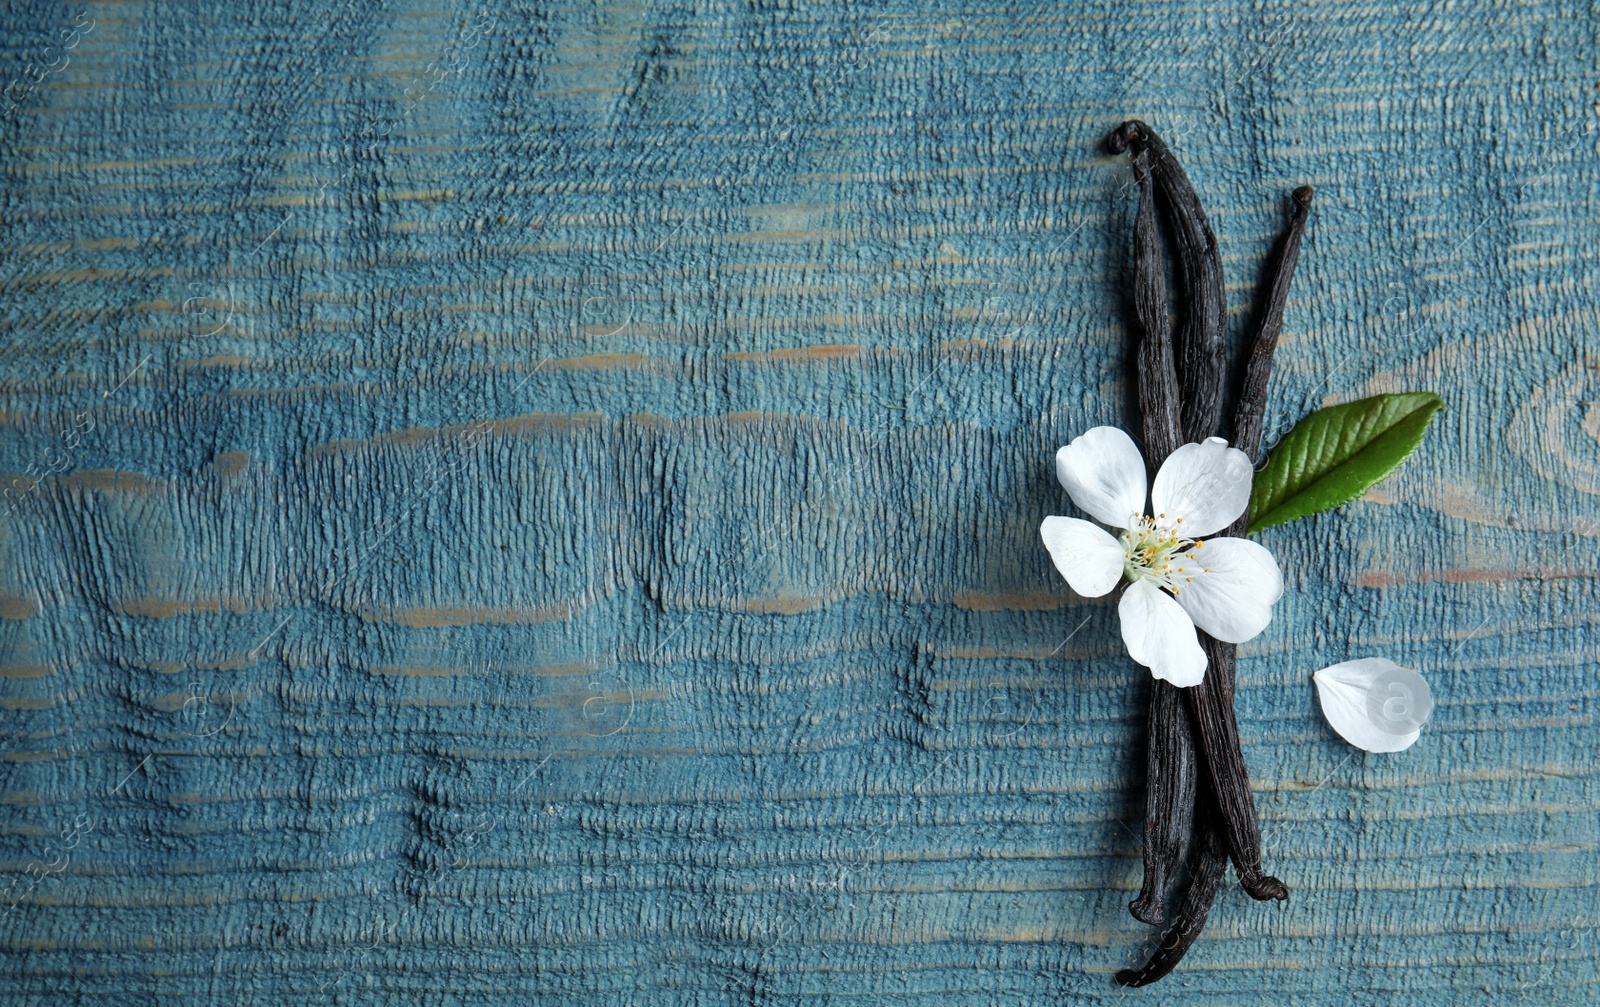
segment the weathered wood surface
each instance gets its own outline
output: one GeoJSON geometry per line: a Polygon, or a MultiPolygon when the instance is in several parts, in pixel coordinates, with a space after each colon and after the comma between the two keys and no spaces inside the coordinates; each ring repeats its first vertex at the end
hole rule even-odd
{"type": "Polygon", "coordinates": [[[1600,480],[1593,21],[1559,6],[1254,5],[513,5],[492,10],[263,3],[6,7],[0,68],[14,82],[76,23],[66,65],[4,92],[0,468],[19,477],[0,523],[1,988],[10,1003],[778,1004],[782,1003],[1593,1004],[1600,974],[1595,622],[1600,480]],[[1295,184],[1318,188],[1266,424],[1269,442],[1309,407],[1382,390],[1437,389],[1449,408],[1404,473],[1346,511],[1267,532],[1291,585],[1271,629],[1241,651],[1238,711],[1272,868],[1294,889],[1287,907],[1258,907],[1232,886],[1179,974],[1138,994],[1110,984],[1154,939],[1124,911],[1138,884],[1144,682],[1119,648],[1114,607],[1072,597],[1036,540],[1038,520],[1070,506],[1051,475],[1051,451],[1090,424],[1129,420],[1131,172],[1097,144],[1130,115],[1163,129],[1191,170],[1223,244],[1237,329],[1295,184]],[[1321,665],[1377,653],[1423,669],[1439,705],[1419,745],[1395,757],[1353,752],[1320,719],[1308,675],[1321,665]]]}

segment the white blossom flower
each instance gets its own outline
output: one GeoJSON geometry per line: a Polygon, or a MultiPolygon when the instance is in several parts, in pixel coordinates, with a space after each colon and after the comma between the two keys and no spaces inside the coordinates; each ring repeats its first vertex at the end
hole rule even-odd
{"type": "Polygon", "coordinates": [[[1241,643],[1258,635],[1271,621],[1271,607],[1283,593],[1283,577],[1267,549],[1242,537],[1205,538],[1229,526],[1248,507],[1253,469],[1247,456],[1218,437],[1181,446],[1162,464],[1150,489],[1151,513],[1145,511],[1147,483],[1145,462],[1131,438],[1118,428],[1103,426],[1090,429],[1059,450],[1056,457],[1057,476],[1075,504],[1094,519],[1121,532],[1117,538],[1090,521],[1060,516],[1046,517],[1039,531],[1056,567],[1076,593],[1090,598],[1106,595],[1124,578],[1130,583],[1118,604],[1122,637],[1133,659],[1151,670],[1153,676],[1186,688],[1202,681],[1208,662],[1196,634],[1196,626],[1223,642],[1241,643]]]}

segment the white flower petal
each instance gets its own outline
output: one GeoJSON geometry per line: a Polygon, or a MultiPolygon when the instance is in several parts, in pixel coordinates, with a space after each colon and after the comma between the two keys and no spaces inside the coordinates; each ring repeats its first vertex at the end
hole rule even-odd
{"type": "Polygon", "coordinates": [[[1271,620],[1271,607],[1284,593],[1284,585],[1280,571],[1270,552],[1256,542],[1240,538],[1220,537],[1205,541],[1174,561],[1174,567],[1183,567],[1177,600],[1198,627],[1221,641],[1238,644],[1250,640],[1264,630],[1271,620]]]}
{"type": "Polygon", "coordinates": [[[1176,527],[1187,538],[1195,539],[1220,531],[1245,512],[1249,502],[1253,469],[1247,454],[1214,437],[1202,443],[1185,444],[1173,451],[1159,469],[1151,491],[1152,505],[1158,524],[1176,527]]]}
{"type": "Polygon", "coordinates": [[[1122,577],[1125,555],[1121,544],[1107,532],[1091,522],[1075,518],[1049,516],[1041,523],[1040,534],[1057,569],[1078,594],[1087,597],[1099,597],[1111,591],[1122,577]]]}
{"type": "Polygon", "coordinates": [[[1334,665],[1316,672],[1313,677],[1325,717],[1338,734],[1351,744],[1370,752],[1398,752],[1410,747],[1420,736],[1420,726],[1431,712],[1432,702],[1425,682],[1413,671],[1383,658],[1365,658],[1334,665]]]}
{"type": "Polygon", "coordinates": [[[1124,431],[1109,425],[1090,429],[1059,450],[1056,456],[1056,469],[1059,480],[1079,508],[1102,523],[1117,528],[1129,528],[1133,518],[1143,513],[1147,488],[1145,463],[1135,443],[1124,431]]]}
{"type": "Polygon", "coordinates": [[[1174,686],[1189,687],[1200,684],[1207,666],[1207,658],[1198,641],[1193,623],[1178,603],[1148,581],[1139,581],[1129,586],[1118,605],[1123,639],[1133,660],[1150,668],[1154,678],[1169,680],[1174,686]]]}

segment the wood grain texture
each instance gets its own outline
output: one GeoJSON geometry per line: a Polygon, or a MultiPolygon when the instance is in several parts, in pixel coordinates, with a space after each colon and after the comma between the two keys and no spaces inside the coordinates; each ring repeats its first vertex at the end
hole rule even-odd
{"type": "Polygon", "coordinates": [[[0,464],[11,492],[0,511],[0,996],[6,1003],[893,1004],[1590,1004],[1600,995],[1600,773],[1596,761],[1600,450],[1593,22],[1553,4],[1458,7],[1330,4],[511,4],[493,9],[263,3],[19,5],[0,13],[0,178],[0,464]],[[1091,424],[1130,424],[1132,172],[1098,143],[1132,116],[1160,129],[1190,171],[1222,245],[1236,338],[1293,186],[1317,187],[1265,423],[1269,444],[1310,407],[1390,390],[1435,389],[1448,403],[1418,458],[1356,505],[1265,533],[1290,585],[1271,628],[1240,651],[1238,713],[1269,861],[1296,895],[1279,909],[1224,890],[1201,943],[1171,979],[1137,994],[1111,984],[1157,937],[1124,910],[1138,886],[1144,680],[1120,649],[1114,606],[1072,597],[1036,539],[1041,517],[1071,510],[1050,469],[1053,449],[1091,424]],[[1371,654],[1423,669],[1438,706],[1421,742],[1401,756],[1354,752],[1319,717],[1310,672],[1371,654]]]}

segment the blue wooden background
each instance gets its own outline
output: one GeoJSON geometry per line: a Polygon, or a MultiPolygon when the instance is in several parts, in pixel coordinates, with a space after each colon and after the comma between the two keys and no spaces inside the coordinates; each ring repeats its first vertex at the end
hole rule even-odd
{"type": "Polygon", "coordinates": [[[581,1004],[1591,1004],[1600,994],[1600,783],[1595,642],[1600,479],[1596,16],[1585,5],[1282,3],[516,3],[490,8],[261,2],[10,4],[0,16],[0,299],[0,707],[0,992],[5,1003],[581,1004]],[[1241,651],[1238,709],[1272,869],[1294,890],[1286,907],[1258,906],[1231,886],[1182,971],[1145,992],[1111,984],[1155,939],[1124,910],[1139,881],[1144,676],[1122,653],[1112,604],[1073,598],[1036,539],[1043,515],[1072,512],[1051,471],[1053,449],[1093,423],[1127,423],[1131,170],[1098,143],[1133,115],[1164,131],[1191,171],[1220,238],[1239,330],[1294,185],[1318,187],[1268,417],[1269,441],[1312,407],[1385,390],[1436,389],[1449,407],[1404,472],[1344,511],[1264,533],[1290,585],[1269,631],[1241,651]],[[1422,669],[1439,705],[1419,744],[1399,756],[1355,752],[1322,722],[1308,676],[1321,665],[1375,654],[1422,669]]]}

